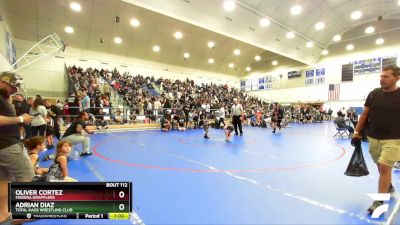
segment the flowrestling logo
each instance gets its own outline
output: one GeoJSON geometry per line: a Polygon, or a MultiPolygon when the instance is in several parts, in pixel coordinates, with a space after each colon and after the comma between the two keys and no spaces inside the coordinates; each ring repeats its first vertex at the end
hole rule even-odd
{"type": "MultiPolygon", "coordinates": [[[[391,196],[390,193],[369,193],[368,196],[375,201],[389,201],[391,196]]],[[[389,207],[389,205],[387,204],[382,204],[382,205],[376,208],[373,212],[371,216],[371,218],[375,218],[374,219],[378,218],[384,213],[388,211],[389,207]]]]}

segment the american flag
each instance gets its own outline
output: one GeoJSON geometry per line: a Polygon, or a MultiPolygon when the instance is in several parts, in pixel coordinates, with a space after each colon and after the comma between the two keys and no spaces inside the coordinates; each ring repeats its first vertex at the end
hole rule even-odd
{"type": "Polygon", "coordinates": [[[329,84],[328,99],[330,101],[334,101],[339,100],[340,96],[340,84],[329,84]]]}

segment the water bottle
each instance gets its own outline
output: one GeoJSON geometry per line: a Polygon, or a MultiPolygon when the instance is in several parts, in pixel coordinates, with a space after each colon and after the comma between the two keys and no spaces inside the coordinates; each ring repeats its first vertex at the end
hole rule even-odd
{"type": "Polygon", "coordinates": [[[78,150],[75,149],[74,155],[73,159],[76,160],[80,159],[79,158],[79,154],[78,150]]]}

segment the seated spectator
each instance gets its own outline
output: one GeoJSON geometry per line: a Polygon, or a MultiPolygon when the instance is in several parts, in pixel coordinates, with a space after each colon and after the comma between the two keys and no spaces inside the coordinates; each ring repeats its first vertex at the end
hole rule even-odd
{"type": "Polygon", "coordinates": [[[105,119],[104,117],[105,113],[104,114],[103,108],[99,108],[97,114],[98,115],[95,115],[96,120],[95,123],[97,129],[100,130],[100,127],[98,126],[102,126],[104,130],[105,129],[108,129],[108,123],[105,119]]]}
{"type": "Polygon", "coordinates": [[[267,128],[267,124],[271,122],[270,119],[271,121],[270,117],[268,117],[265,113],[262,118],[260,126],[264,128],[267,128]]]}
{"type": "Polygon", "coordinates": [[[160,121],[161,125],[162,132],[163,131],[168,132],[171,128],[171,117],[168,113],[167,115],[162,117],[160,121]]]}
{"type": "Polygon", "coordinates": [[[304,116],[304,120],[301,122],[306,123],[312,123],[313,122],[311,114],[307,114],[304,116]]]}
{"type": "Polygon", "coordinates": [[[82,93],[82,98],[81,102],[82,110],[86,112],[89,112],[91,105],[91,101],[89,96],[86,90],[83,90],[82,93]]]}
{"type": "Polygon", "coordinates": [[[194,128],[193,127],[193,120],[194,122],[193,118],[193,114],[191,109],[188,114],[187,128],[190,129],[194,128]]]}
{"type": "Polygon", "coordinates": [[[61,111],[59,112],[63,111],[64,105],[64,104],[61,100],[57,100],[56,106],[59,108],[57,109],[61,111]]]}
{"type": "Polygon", "coordinates": [[[117,123],[124,123],[122,113],[121,115],[121,110],[117,110],[115,115],[114,118],[114,122],[117,123]]]}
{"type": "Polygon", "coordinates": [[[110,86],[106,81],[103,85],[103,93],[110,98],[111,97],[110,94],[110,86]]]}
{"type": "Polygon", "coordinates": [[[257,110],[256,114],[255,112],[256,118],[256,122],[257,126],[261,126],[262,114],[263,113],[259,110],[257,110]]]}
{"type": "Polygon", "coordinates": [[[173,129],[178,129],[178,124],[179,116],[178,114],[174,114],[172,117],[172,122],[171,120],[172,124],[172,129],[175,130],[173,129]]]}
{"type": "Polygon", "coordinates": [[[137,116],[136,115],[136,111],[132,109],[131,109],[130,113],[130,117],[129,120],[131,123],[135,123],[137,116]]]}
{"type": "Polygon", "coordinates": [[[339,116],[334,119],[334,123],[336,124],[338,128],[342,128],[343,130],[343,128],[348,130],[350,134],[353,134],[354,133],[354,129],[350,126],[346,124],[346,122],[344,118],[345,115],[340,111],[336,114],[339,116]]]}
{"type": "Polygon", "coordinates": [[[254,113],[252,116],[251,114],[250,123],[250,124],[252,127],[257,126],[258,126],[256,116],[254,113]]]}
{"type": "Polygon", "coordinates": [[[178,119],[178,130],[183,131],[187,130],[186,129],[185,123],[186,125],[185,115],[182,113],[181,113],[178,119]]]}
{"type": "Polygon", "coordinates": [[[68,111],[70,114],[72,118],[72,121],[76,121],[78,118],[79,113],[82,111],[82,107],[81,102],[82,98],[79,96],[77,97],[75,97],[74,101],[68,105],[68,111]]]}
{"type": "Polygon", "coordinates": [[[193,113],[193,123],[194,127],[193,125],[194,129],[200,128],[199,127],[199,115],[197,111],[198,110],[193,110],[192,115],[193,113]]]}
{"type": "Polygon", "coordinates": [[[45,148],[45,138],[41,136],[36,136],[31,138],[24,141],[24,145],[27,150],[30,160],[34,169],[34,173],[37,175],[42,175],[47,173],[48,172],[48,168],[40,168],[39,163],[39,153],[43,151],[45,148]]]}

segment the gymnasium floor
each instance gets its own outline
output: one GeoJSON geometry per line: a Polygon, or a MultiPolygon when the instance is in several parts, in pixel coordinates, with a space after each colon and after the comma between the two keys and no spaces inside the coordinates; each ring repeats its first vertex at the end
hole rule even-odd
{"type": "MultiPolygon", "coordinates": [[[[182,132],[174,131],[166,133],[156,130],[126,132],[100,133],[91,137],[93,156],[69,162],[70,176],[83,181],[133,181],[133,202],[135,211],[145,224],[386,224],[398,202],[395,198],[391,200],[388,212],[379,219],[371,219],[365,212],[372,202],[366,194],[377,192],[377,170],[368,152],[367,144],[363,144],[364,155],[371,175],[364,177],[348,177],[343,174],[353,151],[349,139],[331,138],[335,133],[333,123],[326,122],[321,124],[293,125],[279,133],[272,134],[271,129],[244,127],[244,137],[234,136],[230,143],[225,142],[223,130],[210,129],[211,139],[205,140],[201,129],[182,132]]],[[[136,217],[129,221],[45,220],[37,221],[28,224],[133,224],[141,221],[136,217]]],[[[393,176],[394,186],[400,191],[400,171],[395,171],[393,176]]],[[[392,224],[400,224],[398,216],[391,219],[392,224]]],[[[51,163],[46,161],[42,166],[51,163]]]]}

